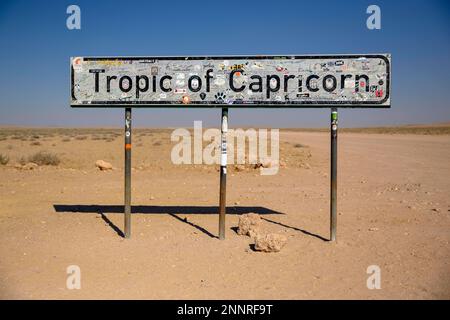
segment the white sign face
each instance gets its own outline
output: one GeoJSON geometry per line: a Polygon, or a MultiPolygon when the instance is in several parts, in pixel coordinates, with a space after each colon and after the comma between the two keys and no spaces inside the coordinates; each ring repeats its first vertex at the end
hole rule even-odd
{"type": "Polygon", "coordinates": [[[287,56],[168,57],[71,57],[71,107],[239,107],[243,108],[256,107],[369,107],[373,108],[390,107],[390,54],[373,54],[369,55],[287,56]]]}

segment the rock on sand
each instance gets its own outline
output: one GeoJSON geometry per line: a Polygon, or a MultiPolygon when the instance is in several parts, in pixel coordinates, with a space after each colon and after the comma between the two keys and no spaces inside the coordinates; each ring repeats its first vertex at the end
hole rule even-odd
{"type": "Polygon", "coordinates": [[[237,233],[240,235],[247,235],[251,237],[255,237],[259,231],[260,229],[261,223],[261,219],[259,215],[255,213],[248,213],[250,214],[245,214],[239,217],[239,220],[237,233]]]}
{"type": "Polygon", "coordinates": [[[262,236],[257,236],[255,240],[255,250],[259,251],[268,252],[279,252],[285,245],[287,241],[287,237],[283,235],[278,234],[274,233],[269,233],[269,234],[262,236]]]}
{"type": "Polygon", "coordinates": [[[21,169],[26,170],[32,170],[38,168],[38,165],[36,163],[30,162],[28,163],[27,163],[21,167],[21,169]]]}
{"type": "Polygon", "coordinates": [[[105,161],[101,160],[97,160],[95,164],[97,168],[98,167],[101,171],[108,170],[109,170],[113,169],[112,164],[109,163],[105,161]]]}

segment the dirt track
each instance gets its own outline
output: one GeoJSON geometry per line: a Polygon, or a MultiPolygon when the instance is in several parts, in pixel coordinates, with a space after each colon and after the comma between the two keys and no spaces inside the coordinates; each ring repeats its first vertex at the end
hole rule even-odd
{"type": "Polygon", "coordinates": [[[160,133],[162,145],[151,145],[156,137],[144,136],[134,149],[132,238],[126,241],[119,235],[123,226],[122,204],[123,198],[123,141],[120,136],[111,142],[73,139],[65,143],[58,137],[50,137],[39,146],[31,147],[28,142],[7,140],[0,141],[0,152],[7,152],[7,146],[12,145],[11,153],[27,153],[33,148],[51,150],[62,155],[63,163],[57,167],[42,167],[28,172],[14,168],[14,163],[0,167],[0,298],[57,298],[234,299],[293,299],[318,298],[387,299],[450,298],[450,136],[394,135],[347,133],[339,135],[338,190],[338,243],[327,242],[329,223],[329,137],[327,133],[283,132],[281,136],[282,145],[281,158],[288,158],[287,166],[274,176],[260,176],[257,170],[231,171],[228,178],[227,240],[217,240],[218,171],[212,166],[176,167],[170,164],[170,145],[160,133]],[[266,229],[288,235],[288,243],[281,252],[269,254],[252,251],[249,237],[238,236],[232,228],[237,225],[239,213],[255,212],[262,215],[266,229]],[[67,290],[66,285],[66,267],[73,264],[81,267],[81,290],[67,290]],[[381,269],[381,290],[369,290],[366,285],[368,265],[378,265],[381,269]],[[92,164],[101,157],[118,168],[110,172],[100,172],[92,164]],[[297,166],[296,158],[307,162],[309,166],[297,166]],[[306,149],[311,158],[304,157],[300,149],[306,149]],[[308,147],[295,148],[297,142],[308,147]]]}

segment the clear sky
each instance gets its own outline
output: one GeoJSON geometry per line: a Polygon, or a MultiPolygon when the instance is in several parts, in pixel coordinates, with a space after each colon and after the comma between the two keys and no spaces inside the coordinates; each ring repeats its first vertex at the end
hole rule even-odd
{"type": "MultiPolygon", "coordinates": [[[[441,122],[450,122],[450,1],[415,0],[401,1],[334,1],[330,0],[310,1],[293,0],[251,1],[236,0],[180,1],[98,1],[10,1],[0,0],[0,125],[49,126],[122,126],[124,110],[98,109],[74,109],[69,107],[69,56],[103,56],[201,55],[383,53],[392,53],[392,68],[391,109],[353,109],[340,111],[340,126],[359,126],[441,122]],[[81,30],[68,30],[66,26],[67,6],[75,4],[81,8],[81,30]],[[370,30],[366,27],[367,7],[376,3],[381,9],[381,30],[370,30]]],[[[230,109],[230,126],[270,127],[307,127],[328,126],[329,109],[238,110],[230,109]]],[[[194,120],[203,120],[205,126],[217,126],[220,120],[220,109],[181,110],[146,109],[133,111],[134,126],[192,126],[194,120]]]]}

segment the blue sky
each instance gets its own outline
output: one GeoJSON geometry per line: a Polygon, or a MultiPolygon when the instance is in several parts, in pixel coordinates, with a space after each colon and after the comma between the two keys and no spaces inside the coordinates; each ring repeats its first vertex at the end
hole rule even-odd
{"type": "MultiPolygon", "coordinates": [[[[74,109],[69,107],[69,56],[113,56],[265,54],[392,53],[392,109],[353,109],[340,111],[340,125],[349,127],[450,121],[449,89],[450,73],[450,1],[391,1],[299,1],[233,1],[131,1],[2,1],[0,3],[0,38],[2,43],[0,53],[0,125],[47,126],[123,126],[123,110],[99,109],[74,109]],[[66,26],[67,8],[71,3],[81,7],[81,30],[68,30],[66,26]],[[376,3],[381,9],[381,30],[366,29],[367,7],[376,3]]],[[[329,109],[238,110],[230,109],[230,125],[260,127],[307,127],[328,126],[329,109]]],[[[189,110],[145,109],[133,111],[134,126],[192,126],[194,120],[203,120],[205,126],[218,126],[220,110],[211,109],[189,110]]]]}

